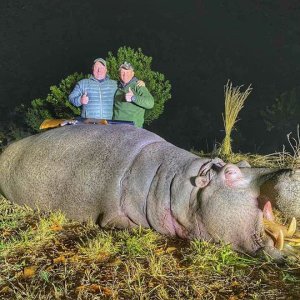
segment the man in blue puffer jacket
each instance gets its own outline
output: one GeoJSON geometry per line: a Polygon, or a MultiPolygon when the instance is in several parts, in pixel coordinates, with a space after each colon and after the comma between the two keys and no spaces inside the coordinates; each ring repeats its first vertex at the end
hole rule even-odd
{"type": "Polygon", "coordinates": [[[78,107],[82,105],[81,117],[86,118],[106,119],[108,120],[112,119],[113,109],[114,95],[117,89],[117,81],[111,80],[107,74],[107,69],[105,60],[101,58],[96,58],[94,62],[92,70],[92,75],[87,79],[80,80],[75,87],[69,96],[69,101],[74,105],[78,107]]]}

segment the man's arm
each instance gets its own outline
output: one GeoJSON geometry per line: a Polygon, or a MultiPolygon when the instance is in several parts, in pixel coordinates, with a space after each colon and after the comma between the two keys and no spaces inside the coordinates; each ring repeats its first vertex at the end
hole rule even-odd
{"type": "Polygon", "coordinates": [[[69,100],[74,106],[78,107],[82,105],[81,100],[81,98],[84,94],[84,92],[80,83],[81,82],[78,82],[69,96],[69,100]]]}

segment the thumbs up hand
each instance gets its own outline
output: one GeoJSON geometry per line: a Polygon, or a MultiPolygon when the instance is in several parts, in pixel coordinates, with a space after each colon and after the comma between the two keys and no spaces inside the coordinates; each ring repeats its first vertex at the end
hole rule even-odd
{"type": "Polygon", "coordinates": [[[82,94],[80,101],[82,102],[80,103],[84,105],[88,103],[89,99],[87,95],[87,94],[86,90],[83,95],[82,94]]]}
{"type": "Polygon", "coordinates": [[[134,95],[134,94],[130,87],[129,86],[129,91],[125,94],[125,98],[127,102],[132,102],[132,98],[134,95]]]}

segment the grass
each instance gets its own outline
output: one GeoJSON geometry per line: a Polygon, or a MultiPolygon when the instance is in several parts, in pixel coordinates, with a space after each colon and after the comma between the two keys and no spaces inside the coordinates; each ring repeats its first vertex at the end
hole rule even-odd
{"type": "Polygon", "coordinates": [[[163,236],[149,229],[137,228],[131,231],[102,230],[96,225],[69,221],[60,211],[48,214],[15,205],[0,197],[0,299],[7,299],[276,299],[295,299],[300,292],[300,263],[290,262],[280,267],[268,261],[263,261],[235,253],[228,245],[216,245],[211,243],[198,241],[187,241],[163,236]]]}
{"type": "Polygon", "coordinates": [[[230,153],[229,155],[221,157],[229,161],[235,163],[244,160],[248,161],[252,167],[266,167],[283,168],[287,168],[295,170],[300,168],[300,139],[299,126],[298,124],[297,129],[296,137],[292,136],[292,132],[287,135],[287,140],[290,148],[290,152],[287,151],[285,146],[283,146],[283,150],[271,154],[265,155],[252,154],[230,153]]]}

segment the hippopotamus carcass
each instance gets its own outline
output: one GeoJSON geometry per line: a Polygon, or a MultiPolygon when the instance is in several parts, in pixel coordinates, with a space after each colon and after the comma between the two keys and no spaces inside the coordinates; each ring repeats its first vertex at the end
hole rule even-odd
{"type": "MultiPolygon", "coordinates": [[[[0,190],[5,197],[14,202],[46,210],[61,210],[70,218],[81,221],[92,220],[102,227],[127,228],[137,226],[150,227],[161,233],[191,239],[195,238],[217,242],[221,241],[232,244],[234,249],[251,254],[259,253],[262,249],[274,257],[280,257],[280,252],[276,249],[277,237],[265,234],[263,216],[272,223],[270,196],[276,189],[277,179],[292,171],[282,170],[241,168],[237,165],[226,164],[220,159],[201,158],[169,143],[154,133],[128,125],[75,125],[56,128],[18,141],[7,147],[0,157],[0,190]],[[260,203],[260,187],[274,181],[272,186],[268,185],[260,203]]],[[[293,182],[299,187],[299,180],[294,178],[293,182]]],[[[290,228],[285,231],[292,231],[291,236],[295,230],[290,228]]]]}

